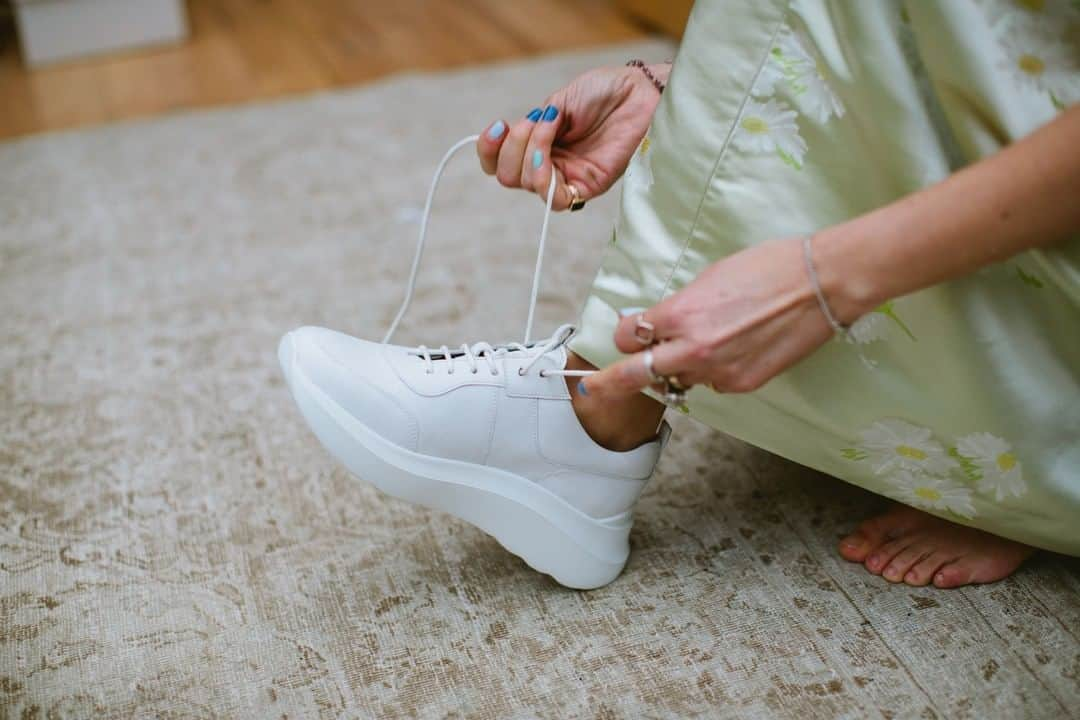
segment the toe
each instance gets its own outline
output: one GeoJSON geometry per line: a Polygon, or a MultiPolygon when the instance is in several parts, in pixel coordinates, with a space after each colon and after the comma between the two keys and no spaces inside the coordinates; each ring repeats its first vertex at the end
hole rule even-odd
{"type": "Polygon", "coordinates": [[[870,553],[864,564],[867,569],[874,574],[880,574],[893,559],[895,557],[909,546],[912,542],[911,538],[906,537],[890,541],[870,553]]]}
{"type": "Polygon", "coordinates": [[[897,583],[902,581],[911,568],[921,560],[932,552],[932,548],[924,544],[915,542],[897,554],[882,571],[882,577],[891,582],[897,583]]]}
{"type": "Polygon", "coordinates": [[[841,540],[839,546],[839,552],[846,559],[853,562],[864,562],[869,554],[878,548],[890,538],[891,523],[889,515],[885,514],[868,519],[861,523],[856,530],[841,540]]]}
{"type": "Polygon", "coordinates": [[[972,576],[972,569],[968,566],[961,559],[945,565],[934,575],[933,582],[934,586],[943,589],[954,588],[962,586],[971,582],[972,576]]]}
{"type": "Polygon", "coordinates": [[[847,536],[840,541],[838,548],[840,555],[850,562],[863,562],[871,550],[875,547],[868,538],[858,531],[856,531],[847,536]]]}
{"type": "Polygon", "coordinates": [[[924,586],[929,584],[934,576],[941,567],[952,560],[953,556],[937,551],[933,551],[914,565],[904,576],[904,582],[909,585],[918,586],[924,586]]]}

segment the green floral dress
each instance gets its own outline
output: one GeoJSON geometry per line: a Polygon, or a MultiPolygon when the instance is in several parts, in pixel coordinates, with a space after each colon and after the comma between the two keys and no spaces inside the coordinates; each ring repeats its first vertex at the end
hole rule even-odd
{"type": "MultiPolygon", "coordinates": [[[[601,367],[619,358],[611,339],[620,308],[649,306],[689,283],[707,264],[762,240],[811,232],[869,211],[936,181],[1040,127],[1080,97],[1080,4],[1071,0],[949,0],[726,3],[698,1],[664,97],[624,180],[621,211],[608,252],[584,306],[574,350],[601,367]]],[[[1047,250],[1031,251],[971,276],[891,301],[854,323],[848,338],[838,338],[755,393],[723,396],[699,387],[690,392],[686,410],[705,423],[775,453],[932,513],[1044,548],[1080,556],[1080,239],[1047,250]]]]}

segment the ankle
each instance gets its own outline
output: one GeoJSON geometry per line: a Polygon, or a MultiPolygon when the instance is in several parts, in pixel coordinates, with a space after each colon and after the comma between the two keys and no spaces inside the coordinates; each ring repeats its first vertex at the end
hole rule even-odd
{"type": "MultiPolygon", "coordinates": [[[[567,377],[567,383],[575,412],[584,430],[599,445],[609,450],[620,452],[631,450],[655,438],[665,409],[664,405],[643,394],[615,400],[601,400],[581,393],[578,388],[579,378],[567,377]]],[[[576,370],[596,370],[595,366],[573,353],[569,353],[566,368],[576,370]]]]}

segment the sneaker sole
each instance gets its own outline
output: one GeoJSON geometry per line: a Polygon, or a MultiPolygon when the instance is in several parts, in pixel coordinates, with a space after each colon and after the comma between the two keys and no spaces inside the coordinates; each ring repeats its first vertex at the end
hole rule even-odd
{"type": "Polygon", "coordinates": [[[393,497],[452,515],[484,531],[534,569],[551,576],[562,585],[577,589],[594,589],[610,583],[621,573],[629,554],[630,512],[603,521],[590,517],[556,495],[525,478],[497,468],[416,453],[387,440],[359,421],[307,378],[294,362],[291,343],[286,335],[279,349],[279,357],[294,399],[320,443],[354,475],[393,497]]]}

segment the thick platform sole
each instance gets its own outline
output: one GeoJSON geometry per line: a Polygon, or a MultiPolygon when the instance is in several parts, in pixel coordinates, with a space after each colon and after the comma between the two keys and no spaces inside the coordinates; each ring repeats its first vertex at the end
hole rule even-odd
{"type": "Polygon", "coordinates": [[[586,515],[556,495],[525,478],[500,469],[416,453],[386,440],[353,416],[309,380],[296,365],[290,339],[287,335],[281,342],[279,356],[294,399],[314,433],[327,450],[356,477],[370,483],[391,496],[455,516],[484,531],[534,569],[552,576],[559,584],[576,589],[591,589],[607,585],[621,573],[629,554],[628,538],[633,519],[630,513],[601,521],[586,515]]]}

